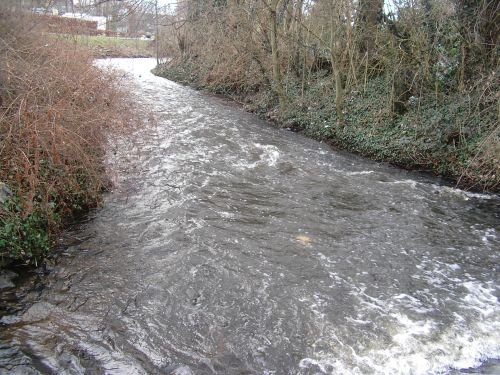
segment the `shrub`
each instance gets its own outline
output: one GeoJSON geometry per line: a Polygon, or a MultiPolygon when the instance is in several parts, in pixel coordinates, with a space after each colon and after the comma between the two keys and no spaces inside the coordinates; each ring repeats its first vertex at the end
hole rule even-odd
{"type": "Polygon", "coordinates": [[[46,254],[55,235],[62,225],[75,214],[98,204],[100,192],[108,186],[104,164],[107,133],[123,129],[129,106],[123,100],[123,93],[118,86],[116,76],[100,70],[94,65],[90,52],[76,46],[34,32],[35,28],[28,17],[16,27],[12,25],[12,16],[4,8],[0,23],[1,40],[0,51],[0,181],[10,187],[12,194],[0,210],[0,256],[30,261],[42,257],[46,254]]]}

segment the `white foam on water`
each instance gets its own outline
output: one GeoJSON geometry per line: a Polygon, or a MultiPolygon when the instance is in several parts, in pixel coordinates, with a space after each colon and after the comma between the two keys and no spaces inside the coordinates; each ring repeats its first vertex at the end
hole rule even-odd
{"type": "Polygon", "coordinates": [[[435,309],[431,307],[425,307],[419,299],[415,297],[411,296],[407,294],[400,294],[398,295],[393,297],[392,300],[401,305],[406,306],[410,308],[415,312],[422,314],[428,313],[433,311],[435,309]]]}
{"type": "Polygon", "coordinates": [[[372,323],[370,320],[366,320],[356,319],[349,317],[348,318],[347,316],[346,321],[361,325],[366,325],[372,323]]]}
{"type": "Polygon", "coordinates": [[[414,180],[407,179],[403,180],[398,180],[390,183],[397,184],[399,184],[408,185],[413,188],[416,188],[418,183],[414,180]]]}
{"type": "MultiPolygon", "coordinates": [[[[189,105],[185,105],[185,106],[177,108],[177,113],[180,114],[191,114],[193,111],[193,107],[189,105]]],[[[190,119],[189,117],[188,120],[190,119]]]]}
{"type": "Polygon", "coordinates": [[[374,173],[374,171],[370,170],[366,171],[357,171],[345,172],[346,175],[351,176],[362,175],[366,175],[374,173]]]}
{"type": "Polygon", "coordinates": [[[218,211],[218,215],[219,214],[221,218],[228,220],[234,220],[235,218],[236,217],[234,212],[220,211],[218,211]]]}
{"type": "Polygon", "coordinates": [[[259,156],[259,160],[252,162],[250,162],[243,160],[235,164],[235,166],[244,169],[253,169],[260,165],[266,165],[271,167],[275,166],[280,157],[280,153],[278,148],[273,145],[263,145],[259,143],[254,143],[253,146],[255,149],[262,150],[259,156]]]}
{"type": "Polygon", "coordinates": [[[485,199],[487,200],[492,199],[499,199],[500,197],[494,194],[486,194],[470,192],[456,188],[436,184],[419,182],[415,180],[408,179],[403,180],[398,180],[390,182],[392,184],[396,184],[407,185],[414,189],[418,187],[428,187],[432,188],[434,192],[444,194],[454,195],[455,196],[460,197],[465,200],[469,200],[470,198],[485,199]]]}
{"type": "Polygon", "coordinates": [[[498,195],[492,194],[487,194],[475,193],[466,191],[456,188],[434,184],[430,184],[429,186],[430,186],[441,193],[446,193],[456,195],[461,197],[467,200],[467,199],[471,198],[486,199],[495,199],[499,198],[498,195]]]}
{"type": "Polygon", "coordinates": [[[487,228],[481,238],[484,244],[489,244],[494,240],[498,238],[496,232],[495,228],[487,228]]]}
{"type": "Polygon", "coordinates": [[[469,281],[462,284],[469,292],[463,299],[468,308],[476,310],[484,318],[494,316],[495,314],[500,315],[500,304],[495,294],[495,288],[491,282],[485,285],[474,281],[469,281]]]}
{"type": "Polygon", "coordinates": [[[279,150],[276,146],[270,145],[264,145],[257,143],[256,142],[255,147],[263,150],[263,154],[261,156],[261,161],[265,163],[270,166],[275,166],[280,156],[280,154],[279,150]]]}
{"type": "Polygon", "coordinates": [[[448,264],[448,266],[451,270],[456,271],[460,269],[461,269],[460,265],[456,264],[448,264]]]}
{"type": "MultiPolygon", "coordinates": [[[[331,172],[342,174],[348,176],[358,176],[367,175],[375,173],[375,171],[371,170],[354,171],[344,170],[346,169],[329,168],[331,172]]],[[[321,163],[321,165],[328,167],[332,165],[328,163],[321,163]]]]}
{"type": "Polygon", "coordinates": [[[433,321],[429,320],[412,321],[408,316],[400,313],[397,313],[392,315],[397,321],[402,329],[392,337],[393,341],[403,347],[410,344],[414,341],[416,337],[429,336],[433,332],[437,325],[433,321]]]}
{"type": "MultiPolygon", "coordinates": [[[[362,373],[379,374],[442,374],[454,370],[466,369],[478,367],[487,360],[500,358],[500,303],[495,295],[496,287],[492,282],[467,281],[461,284],[466,291],[462,298],[458,300],[461,309],[452,316],[453,321],[445,328],[437,321],[433,320],[432,315],[418,315],[422,318],[411,317],[399,310],[398,302],[420,304],[412,297],[404,294],[396,295],[386,302],[361,293],[365,308],[371,305],[376,311],[383,306],[386,316],[390,317],[391,325],[385,330],[391,337],[385,347],[360,348],[356,349],[349,347],[347,351],[331,355],[321,352],[300,360],[300,374],[358,374],[362,373]]],[[[359,318],[349,320],[359,325],[369,322],[359,318]]]]}
{"type": "MultiPolygon", "coordinates": [[[[299,363],[299,368],[302,370],[298,373],[300,374],[304,373],[304,370],[311,370],[309,369],[319,370],[320,372],[315,371],[314,374],[343,374],[362,375],[361,369],[345,367],[345,364],[340,360],[332,358],[324,358],[320,359],[308,358],[303,358],[299,363]]],[[[311,372],[307,372],[308,374],[311,372]]]]}

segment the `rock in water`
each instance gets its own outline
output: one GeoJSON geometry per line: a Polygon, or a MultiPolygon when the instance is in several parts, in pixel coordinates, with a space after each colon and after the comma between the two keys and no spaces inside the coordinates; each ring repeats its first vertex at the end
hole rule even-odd
{"type": "Polygon", "coordinates": [[[4,183],[0,181],[0,204],[4,204],[12,193],[12,192],[8,186],[4,183]]]}
{"type": "Polygon", "coordinates": [[[309,245],[312,241],[313,240],[309,237],[304,235],[299,235],[295,237],[295,238],[298,242],[304,245],[309,245]]]}

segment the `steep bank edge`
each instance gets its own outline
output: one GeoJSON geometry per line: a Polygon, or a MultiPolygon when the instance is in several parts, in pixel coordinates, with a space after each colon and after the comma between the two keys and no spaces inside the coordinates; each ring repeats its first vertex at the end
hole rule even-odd
{"type": "Polygon", "coordinates": [[[471,99],[457,94],[442,99],[438,104],[431,98],[424,98],[402,115],[396,116],[387,110],[385,86],[376,79],[371,80],[365,93],[353,91],[347,96],[344,126],[338,126],[332,95],[325,95],[325,86],[329,86],[329,78],[320,76],[304,96],[291,98],[289,111],[280,115],[271,90],[264,88],[256,93],[207,83],[199,76],[193,63],[188,61],[174,64],[159,66],[151,71],[156,75],[201,90],[222,95],[243,104],[246,110],[254,113],[280,127],[287,128],[344,150],[378,161],[386,162],[410,170],[422,171],[447,179],[449,183],[466,190],[495,193],[500,193],[500,127],[488,128],[484,123],[495,123],[495,113],[486,113],[487,118],[467,118],[464,113],[471,99]],[[463,130],[463,123],[467,123],[467,129],[463,130]],[[484,151],[486,142],[491,144],[484,151]]]}

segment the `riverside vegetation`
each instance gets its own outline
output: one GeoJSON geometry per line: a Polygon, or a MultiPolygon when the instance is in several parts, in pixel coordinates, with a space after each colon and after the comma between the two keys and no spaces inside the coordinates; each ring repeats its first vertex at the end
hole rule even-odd
{"type": "Polygon", "coordinates": [[[72,218],[99,204],[101,192],[109,186],[104,161],[107,133],[123,132],[130,117],[131,104],[119,86],[119,80],[111,73],[104,72],[93,65],[93,56],[90,51],[39,32],[33,17],[3,3],[0,7],[0,170],[0,258],[2,262],[13,259],[17,261],[36,264],[42,260],[53,246],[58,232],[72,218]]]}
{"type": "Polygon", "coordinates": [[[379,160],[414,169],[429,171],[452,179],[466,189],[500,191],[499,68],[499,3],[494,1],[446,0],[423,0],[419,1],[347,0],[275,0],[245,1],[225,0],[203,1],[185,0],[178,8],[175,16],[164,22],[161,51],[171,59],[155,68],[155,73],[170,79],[231,97],[246,104],[247,108],[275,121],[280,125],[379,160]]]}

